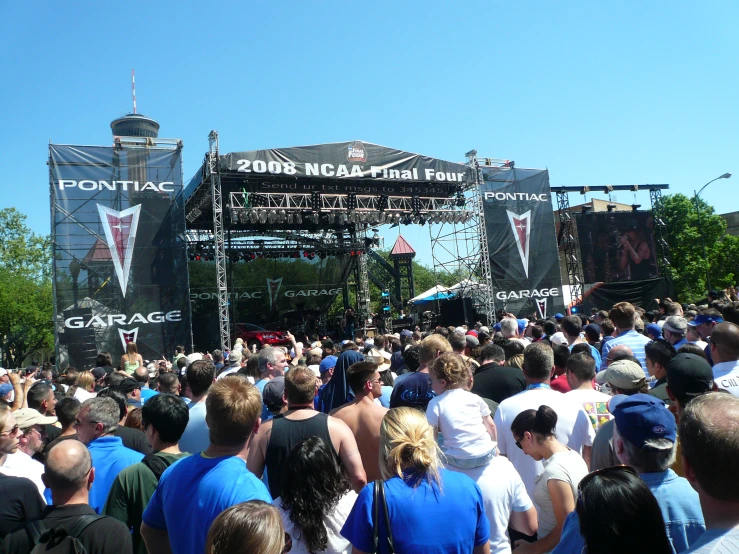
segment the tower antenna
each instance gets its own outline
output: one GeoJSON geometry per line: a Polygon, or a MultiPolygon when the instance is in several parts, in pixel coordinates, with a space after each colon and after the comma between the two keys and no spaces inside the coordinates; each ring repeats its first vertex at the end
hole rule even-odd
{"type": "Polygon", "coordinates": [[[131,72],[132,82],[132,86],[133,108],[133,113],[135,114],[137,113],[136,100],[135,77],[134,69],[133,68],[131,72]]]}

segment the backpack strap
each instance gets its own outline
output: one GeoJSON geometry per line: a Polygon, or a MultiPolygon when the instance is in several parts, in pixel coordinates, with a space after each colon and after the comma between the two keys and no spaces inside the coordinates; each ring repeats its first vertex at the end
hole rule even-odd
{"type": "Polygon", "coordinates": [[[46,528],[41,520],[37,520],[26,523],[25,527],[32,540],[32,546],[37,546],[40,542],[41,534],[45,532],[46,528]]]}
{"type": "Polygon", "coordinates": [[[169,461],[162,457],[154,453],[152,453],[147,455],[142,459],[142,463],[149,469],[150,469],[158,481],[160,480],[161,476],[166,469],[171,465],[169,461]]]}
{"type": "Polygon", "coordinates": [[[109,516],[107,516],[100,514],[92,514],[83,516],[68,529],[67,533],[69,537],[77,538],[88,526],[97,521],[105,518],[109,516]]]}

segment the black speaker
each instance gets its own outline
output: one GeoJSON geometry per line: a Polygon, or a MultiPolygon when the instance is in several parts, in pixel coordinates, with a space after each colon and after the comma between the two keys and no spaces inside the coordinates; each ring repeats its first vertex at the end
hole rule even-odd
{"type": "Polygon", "coordinates": [[[459,299],[450,300],[440,303],[440,313],[439,324],[445,326],[459,326],[465,324],[471,328],[475,322],[475,315],[471,298],[457,298],[459,299]]]}

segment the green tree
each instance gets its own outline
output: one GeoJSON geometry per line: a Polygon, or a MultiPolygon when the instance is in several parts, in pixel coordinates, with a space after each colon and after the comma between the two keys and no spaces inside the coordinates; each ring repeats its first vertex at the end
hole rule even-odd
{"type": "Polygon", "coordinates": [[[739,238],[726,234],[726,222],[719,216],[714,214],[714,208],[702,200],[698,199],[701,223],[705,245],[705,257],[699,227],[695,200],[682,194],[666,195],[663,200],[663,219],[665,223],[665,238],[670,249],[671,265],[671,273],[677,297],[682,301],[698,301],[706,297],[707,287],[706,275],[710,270],[712,288],[724,288],[734,284],[739,273],[737,266],[739,259],[739,238]]]}
{"type": "Polygon", "coordinates": [[[0,346],[6,367],[18,367],[28,355],[39,349],[53,347],[53,306],[51,276],[51,256],[50,239],[33,233],[25,224],[26,216],[13,208],[0,210],[0,346]]]}

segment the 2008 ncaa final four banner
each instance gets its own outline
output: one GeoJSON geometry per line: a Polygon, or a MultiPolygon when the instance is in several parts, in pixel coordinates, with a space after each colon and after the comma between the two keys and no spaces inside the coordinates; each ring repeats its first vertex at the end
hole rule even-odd
{"type": "Polygon", "coordinates": [[[509,168],[492,168],[484,167],[481,187],[496,309],[501,309],[519,316],[535,314],[540,317],[548,317],[558,312],[563,312],[562,283],[548,172],[544,170],[509,168]]]}
{"type": "Polygon", "coordinates": [[[190,314],[181,160],[181,147],[109,147],[50,145],[50,180],[54,276],[55,332],[58,368],[73,366],[81,370],[94,366],[96,354],[102,351],[112,353],[114,366],[125,351],[126,342],[134,341],[143,359],[157,359],[174,350],[174,346],[191,344],[190,314]]]}

